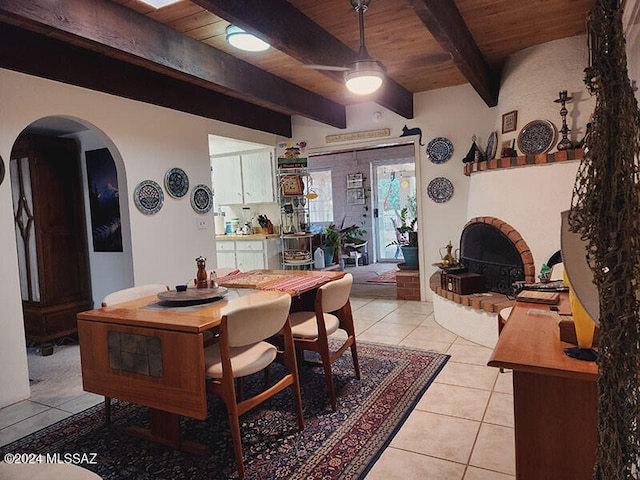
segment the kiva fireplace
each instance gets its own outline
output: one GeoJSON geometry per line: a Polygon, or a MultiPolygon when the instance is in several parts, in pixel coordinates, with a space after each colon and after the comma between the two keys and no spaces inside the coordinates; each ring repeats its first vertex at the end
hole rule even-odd
{"type": "Polygon", "coordinates": [[[467,272],[483,275],[485,290],[509,295],[513,293],[512,287],[514,282],[521,281],[533,282],[535,272],[532,256],[528,246],[516,230],[508,224],[494,217],[477,217],[468,221],[462,232],[460,242],[460,261],[466,268],[467,272]]]}

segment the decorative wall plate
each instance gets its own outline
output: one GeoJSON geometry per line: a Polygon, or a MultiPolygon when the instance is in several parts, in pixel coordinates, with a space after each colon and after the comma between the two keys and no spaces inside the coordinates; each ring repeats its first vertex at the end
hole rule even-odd
{"type": "Polygon", "coordinates": [[[426,148],[426,152],[431,162],[437,164],[441,164],[447,162],[451,157],[453,153],[453,146],[451,142],[446,138],[442,137],[437,137],[430,141],[426,148]]]}
{"type": "Polygon", "coordinates": [[[160,186],[157,182],[150,180],[146,180],[139,183],[134,190],[134,201],[138,209],[144,214],[151,215],[157,213],[162,208],[164,197],[164,195],[160,186]]]}
{"type": "Polygon", "coordinates": [[[437,203],[444,203],[448,201],[452,197],[454,190],[453,183],[452,185],[451,181],[444,177],[436,177],[429,182],[427,189],[427,193],[430,199],[437,203]]]}
{"type": "Polygon", "coordinates": [[[2,158],[0,158],[0,185],[2,184],[5,174],[5,167],[2,158]]]}
{"type": "Polygon", "coordinates": [[[213,203],[213,194],[209,186],[203,184],[199,184],[194,187],[191,193],[191,204],[193,209],[198,213],[203,214],[208,213],[212,209],[213,203]]]}
{"type": "Polygon", "coordinates": [[[557,130],[554,124],[546,120],[534,120],[523,127],[518,136],[517,140],[520,151],[526,155],[534,155],[547,152],[554,146],[557,136],[557,130]]]}
{"type": "Polygon", "coordinates": [[[189,187],[189,180],[187,175],[181,168],[173,168],[168,170],[165,176],[165,187],[170,196],[176,198],[182,198],[187,194],[189,187]]]}
{"type": "Polygon", "coordinates": [[[486,160],[490,160],[495,158],[497,151],[497,132],[493,130],[490,134],[488,138],[486,152],[486,160]]]}

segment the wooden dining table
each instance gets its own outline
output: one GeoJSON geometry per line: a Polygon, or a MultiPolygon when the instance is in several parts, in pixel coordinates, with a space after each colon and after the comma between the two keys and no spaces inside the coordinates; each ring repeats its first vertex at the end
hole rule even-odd
{"type": "Polygon", "coordinates": [[[178,449],[197,454],[206,454],[209,447],[183,439],[178,422],[181,415],[203,420],[207,417],[207,398],[205,382],[203,337],[205,332],[219,326],[223,315],[233,309],[262,302],[286,292],[297,299],[291,308],[299,308],[303,299],[310,300],[321,285],[344,276],[345,272],[261,270],[242,274],[247,282],[235,281],[225,296],[212,302],[195,305],[160,301],[156,295],[79,313],[77,317],[82,369],[83,387],[85,391],[149,407],[149,428],[129,426],[128,433],[178,449]],[[257,286],[250,279],[273,276],[273,281],[257,286]]]}

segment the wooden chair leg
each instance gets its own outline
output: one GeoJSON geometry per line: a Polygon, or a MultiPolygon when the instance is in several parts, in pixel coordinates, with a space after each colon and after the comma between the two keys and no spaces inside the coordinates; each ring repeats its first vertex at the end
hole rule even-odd
{"type": "Polygon", "coordinates": [[[243,400],[244,400],[244,381],[243,377],[238,377],[237,379],[236,377],[237,387],[237,394],[238,400],[239,402],[243,400]]]}
{"type": "Polygon", "coordinates": [[[236,404],[230,402],[227,404],[228,416],[234,449],[236,466],[240,478],[244,478],[244,472],[243,453],[240,429],[238,413],[236,404]]]}
{"type": "Polygon", "coordinates": [[[265,389],[269,387],[270,383],[270,365],[264,369],[264,379],[265,389]]]}
{"type": "Polygon", "coordinates": [[[110,424],[111,420],[111,398],[109,397],[105,397],[104,400],[104,408],[105,424],[110,424]]]}
{"type": "Polygon", "coordinates": [[[319,352],[321,357],[325,376],[325,380],[332,408],[335,412],[337,406],[335,389],[332,374],[332,368],[331,364],[330,353],[327,345],[325,349],[324,345],[320,350],[322,350],[319,352]]]}
{"type": "Polygon", "coordinates": [[[355,339],[354,337],[354,342],[351,346],[351,351],[356,377],[359,381],[361,378],[359,363],[358,359],[356,343],[355,344],[355,339]]]}

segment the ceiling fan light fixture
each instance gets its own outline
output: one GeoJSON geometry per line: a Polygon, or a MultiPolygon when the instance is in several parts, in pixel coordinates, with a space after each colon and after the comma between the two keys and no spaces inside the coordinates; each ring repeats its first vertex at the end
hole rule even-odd
{"type": "Polygon", "coordinates": [[[176,3],[181,0],[140,0],[140,1],[157,9],[176,3]]]}
{"type": "Polygon", "coordinates": [[[360,60],[349,65],[349,70],[344,73],[345,84],[348,90],[353,93],[359,95],[367,95],[375,92],[380,88],[384,80],[385,72],[381,64],[374,60],[371,59],[367,60],[360,60]]]}
{"type": "Polygon", "coordinates": [[[266,51],[270,46],[269,44],[240,28],[234,25],[229,25],[226,30],[226,41],[231,45],[243,51],[258,52],[266,51]]]}

